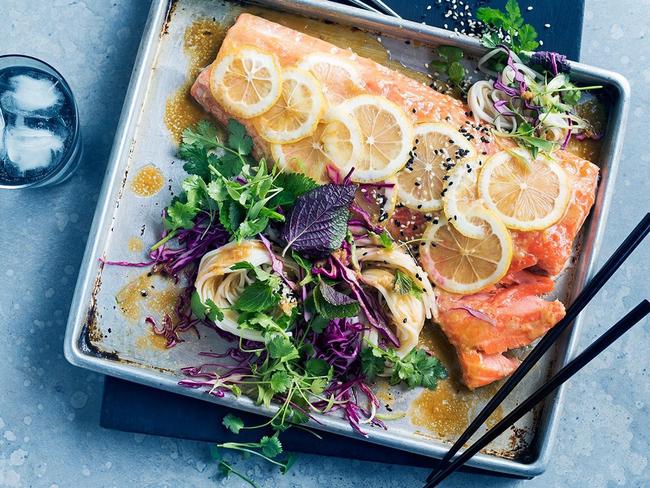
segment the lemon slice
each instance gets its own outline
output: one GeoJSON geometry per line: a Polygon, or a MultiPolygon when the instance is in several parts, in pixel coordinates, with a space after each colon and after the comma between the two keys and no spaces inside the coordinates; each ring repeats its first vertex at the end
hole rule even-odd
{"type": "Polygon", "coordinates": [[[448,170],[456,164],[476,155],[476,151],[463,135],[448,124],[440,123],[423,123],[415,126],[415,139],[411,158],[397,176],[398,188],[398,196],[401,202],[411,208],[424,211],[439,210],[442,206],[441,193],[444,186],[444,178],[448,170]]]}
{"type": "MultiPolygon", "coordinates": [[[[403,110],[385,97],[368,95],[362,95],[344,101],[339,107],[347,112],[359,122],[364,149],[362,156],[354,162],[354,172],[352,176],[352,181],[363,182],[372,182],[383,181],[398,171],[406,164],[413,141],[413,126],[403,110]]],[[[344,169],[349,170],[352,166],[344,169]]]]}
{"type": "Polygon", "coordinates": [[[315,130],[326,108],[326,103],[323,97],[320,84],[309,72],[293,68],[284,71],[280,97],[270,109],[255,119],[255,125],[261,137],[270,142],[281,144],[295,142],[312,134],[315,130]]]}
{"type": "Polygon", "coordinates": [[[233,53],[225,56],[210,70],[210,90],[215,99],[226,109],[234,115],[244,118],[251,118],[259,115],[270,109],[276,102],[280,95],[282,80],[281,69],[274,55],[260,51],[252,47],[244,47],[233,53]]]}
{"type": "Polygon", "coordinates": [[[502,151],[489,158],[484,165],[479,177],[478,185],[479,193],[486,206],[495,212],[509,228],[526,231],[546,229],[561,219],[568,205],[571,193],[569,179],[565,172],[557,163],[543,159],[528,160],[527,164],[523,164],[520,157],[509,152],[502,151]]]}
{"type": "Polygon", "coordinates": [[[362,151],[361,135],[359,127],[355,120],[335,108],[327,112],[312,134],[296,142],[288,144],[271,144],[272,154],[279,166],[290,171],[303,173],[320,183],[328,183],[329,179],[326,166],[331,165],[336,167],[349,165],[358,158],[362,151]]]}
{"type": "Polygon", "coordinates": [[[336,106],[344,100],[361,93],[363,84],[355,67],[351,63],[336,56],[326,53],[313,53],[303,57],[297,67],[313,74],[317,80],[321,83],[324,96],[331,106],[336,106]]]}
{"type": "Polygon", "coordinates": [[[467,213],[468,218],[474,223],[483,227],[485,238],[475,239],[464,236],[444,218],[430,224],[423,236],[424,244],[420,249],[420,261],[432,281],[437,285],[449,292],[463,294],[471,294],[499,281],[506,273],[510,265],[513,251],[511,238],[508,229],[494,213],[481,207],[476,207],[467,213]]]}
{"type": "Polygon", "coordinates": [[[445,215],[451,224],[462,234],[467,237],[478,238],[484,237],[483,227],[471,221],[467,216],[467,212],[476,206],[482,205],[478,192],[477,182],[478,172],[481,168],[481,161],[476,159],[462,162],[449,171],[442,200],[445,215]]]}

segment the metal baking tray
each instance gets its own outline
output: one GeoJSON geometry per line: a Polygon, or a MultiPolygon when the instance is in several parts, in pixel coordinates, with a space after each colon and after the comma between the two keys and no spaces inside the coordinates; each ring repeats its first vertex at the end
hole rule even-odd
{"type": "MultiPolygon", "coordinates": [[[[184,173],[175,155],[176,144],[168,127],[182,126],[187,114],[170,112],[170,105],[183,98],[188,82],[188,71],[195,73],[212,60],[195,56],[211,36],[221,35],[242,9],[255,9],[258,14],[282,21],[297,15],[317,20],[297,21],[304,31],[341,45],[349,34],[357,51],[364,56],[373,51],[391,55],[386,64],[424,70],[423,65],[431,56],[431,47],[442,44],[459,46],[472,58],[484,52],[477,40],[444,30],[325,1],[313,0],[268,0],[245,4],[206,0],[153,1],[122,112],[73,299],[65,337],[65,356],[72,364],[106,374],[255,413],[270,415],[274,410],[261,408],[248,398],[217,398],[202,391],[179,387],[180,367],[199,364],[198,352],[223,348],[221,341],[212,331],[202,331],[201,339],[189,335],[188,340],[169,350],[162,347],[143,320],[145,314],[159,315],[169,308],[176,286],[160,278],[147,276],[145,269],[101,265],[100,259],[142,261],[147,247],[158,239],[161,230],[160,213],[178,187],[184,173]],[[156,194],[145,199],[133,192],[134,181],[143,167],[153,165],[164,187],[156,194]],[[115,299],[125,286],[147,293],[147,300],[115,299]]],[[[617,168],[628,107],[629,86],[619,74],[573,62],[572,76],[577,82],[603,85],[609,101],[609,116],[598,162],[601,175],[596,202],[578,240],[574,262],[558,281],[557,295],[567,302],[579,292],[593,271],[596,256],[600,247],[617,168]]],[[[474,457],[468,465],[530,478],[543,472],[550,458],[551,445],[556,434],[563,394],[562,388],[543,405],[493,442],[486,451],[474,457]]],[[[369,427],[367,441],[439,459],[456,437],[415,420],[420,392],[388,391],[381,385],[380,399],[390,398],[394,409],[409,409],[406,418],[388,423],[388,431],[369,427]]],[[[572,356],[581,324],[580,318],[545,362],[537,366],[503,406],[508,411],[572,356]]],[[[327,414],[311,427],[353,437],[357,436],[343,418],[327,414]]],[[[460,418],[460,430],[494,390],[487,389],[473,397],[460,418]]],[[[195,112],[194,117],[208,117],[195,112]]]]}

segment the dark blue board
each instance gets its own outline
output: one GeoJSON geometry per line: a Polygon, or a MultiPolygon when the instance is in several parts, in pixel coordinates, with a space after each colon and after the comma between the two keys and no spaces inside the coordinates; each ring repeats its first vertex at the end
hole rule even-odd
{"type": "MultiPolygon", "coordinates": [[[[221,426],[221,419],[230,410],[213,404],[113,378],[106,377],[100,424],[105,428],[172,437],[214,442],[224,442],[233,440],[250,441],[258,439],[261,433],[245,431],[235,437],[221,426]]],[[[543,49],[552,50],[562,53],[574,60],[579,60],[584,6],[584,0],[519,0],[526,21],[534,25],[544,43],[543,49]]],[[[435,461],[425,457],[383,447],[360,440],[339,437],[333,434],[322,433],[323,440],[315,442],[312,435],[296,429],[283,433],[283,442],[287,450],[291,451],[397,464],[432,467],[435,461]]],[[[436,26],[462,29],[460,22],[444,15],[453,3],[446,0],[384,0],[403,17],[436,26]]],[[[456,0],[456,5],[469,4],[472,12],[481,4],[502,8],[507,0],[456,0]]],[[[237,413],[250,425],[261,423],[253,414],[237,413]]],[[[369,4],[373,0],[363,0],[369,4]]]]}

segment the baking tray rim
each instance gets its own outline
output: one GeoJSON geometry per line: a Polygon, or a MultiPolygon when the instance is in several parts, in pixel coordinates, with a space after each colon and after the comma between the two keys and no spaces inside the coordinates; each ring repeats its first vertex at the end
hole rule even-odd
{"type": "MultiPolygon", "coordinates": [[[[116,363],[109,359],[89,355],[80,346],[79,339],[82,334],[93,287],[98,271],[97,262],[101,255],[100,245],[104,243],[108,220],[112,219],[115,209],[113,195],[117,195],[121,179],[117,173],[128,160],[133,137],[146,97],[151,70],[157,56],[158,46],[156,38],[162,36],[164,23],[173,4],[173,0],[153,0],[125,98],[112,149],[71,304],[64,342],[64,355],[71,364],[101,373],[267,416],[271,411],[239,400],[219,399],[198,390],[179,387],[176,379],[141,367],[116,363]]],[[[608,150],[602,169],[606,176],[601,178],[596,202],[583,231],[586,235],[590,235],[589,250],[579,257],[573,282],[573,294],[580,290],[593,273],[604,233],[608,209],[611,201],[629,106],[630,89],[628,81],[619,73],[571,61],[573,73],[586,81],[594,80],[605,83],[617,92],[618,103],[611,107],[606,137],[608,150]]],[[[439,28],[321,0],[254,0],[250,2],[311,17],[317,14],[322,18],[345,23],[364,21],[363,30],[385,32],[402,38],[406,32],[415,36],[410,39],[455,45],[475,55],[483,50],[477,40],[439,28]]],[[[469,465],[489,470],[532,477],[543,473],[550,460],[552,446],[556,436],[564,395],[564,388],[560,387],[545,403],[534,441],[535,457],[529,462],[486,454],[475,456],[469,465]]],[[[394,445],[401,440],[392,438],[389,431],[371,431],[368,441],[425,455],[434,458],[443,456],[447,449],[442,444],[432,445],[426,453],[416,447],[417,441],[410,440],[404,445],[394,445]]],[[[574,353],[583,320],[578,316],[571,331],[565,335],[562,353],[552,370],[556,370],[568,361],[574,353]]],[[[359,438],[349,429],[341,429],[339,425],[331,424],[324,430],[359,438]]]]}

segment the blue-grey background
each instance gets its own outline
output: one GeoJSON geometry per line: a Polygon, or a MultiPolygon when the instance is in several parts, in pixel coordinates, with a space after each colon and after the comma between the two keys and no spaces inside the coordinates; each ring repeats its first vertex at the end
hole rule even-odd
{"type": "MultiPolygon", "coordinates": [[[[244,486],[235,479],[220,480],[206,444],[103,430],[98,425],[103,377],[68,365],[62,355],[62,340],[73,289],[127,84],[150,2],[146,1],[0,0],[0,52],[21,52],[37,56],[55,65],[66,77],[78,98],[84,131],[85,155],[82,167],[69,183],[51,189],[0,193],[0,487],[175,487],[244,486]]],[[[455,475],[447,486],[478,487],[650,487],[650,385],[648,377],[649,324],[640,325],[570,383],[552,464],[544,475],[532,481],[504,480],[485,476],[455,475]]],[[[650,0],[586,0],[582,61],[624,73],[631,82],[633,97],[627,135],[600,263],[613,251],[622,238],[649,209],[650,153],[650,98],[647,87],[650,82],[650,0]]],[[[234,457],[235,466],[267,487],[356,487],[421,486],[426,470],[302,455],[291,472],[283,477],[263,463],[234,457]]],[[[648,294],[650,246],[645,243],[586,311],[587,317],[581,343],[586,344],[648,294]]]]}

